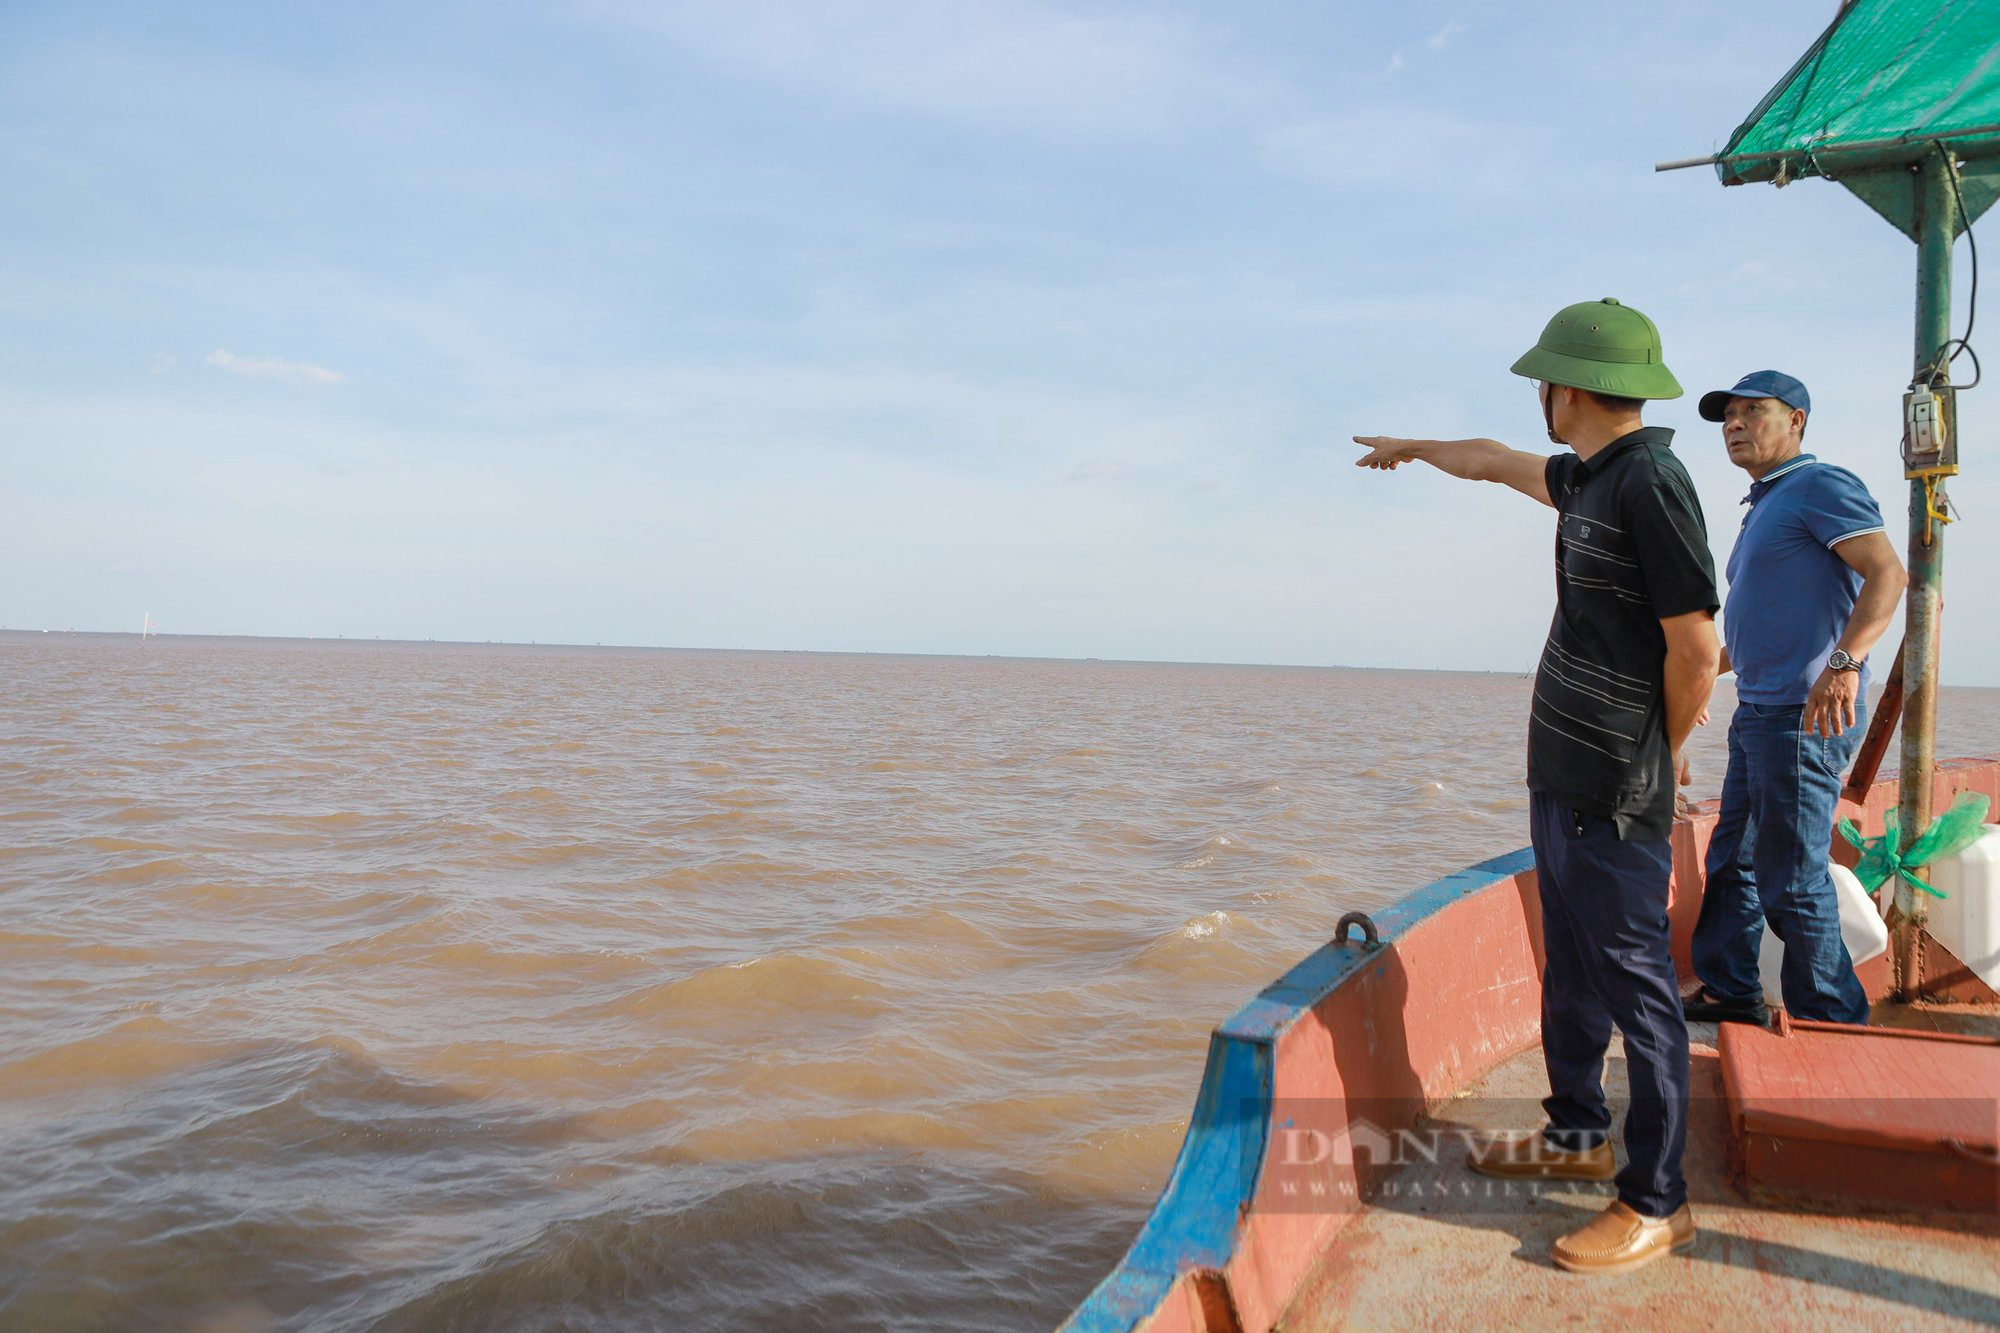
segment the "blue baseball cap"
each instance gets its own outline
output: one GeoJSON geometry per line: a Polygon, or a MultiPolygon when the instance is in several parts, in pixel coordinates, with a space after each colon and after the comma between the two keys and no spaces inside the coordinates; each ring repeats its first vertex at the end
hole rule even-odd
{"type": "Polygon", "coordinates": [[[1745,375],[1733,388],[1705,393],[1699,401],[1698,412],[1703,419],[1713,422],[1722,422],[1729,398],[1776,398],[1788,406],[1811,413],[1810,395],[1801,381],[1775,370],[1762,370],[1745,375]]]}

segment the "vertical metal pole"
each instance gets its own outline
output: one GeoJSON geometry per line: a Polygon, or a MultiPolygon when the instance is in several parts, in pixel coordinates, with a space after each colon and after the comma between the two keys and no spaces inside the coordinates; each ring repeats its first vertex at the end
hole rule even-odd
{"type": "MultiPolygon", "coordinates": [[[[1908,570],[1900,797],[1900,848],[1906,851],[1931,822],[1935,756],[1935,725],[1938,658],[1938,623],[1943,567],[1943,525],[1930,519],[1930,497],[1922,478],[1910,481],[1908,570]]],[[[1929,152],[1922,159],[1915,180],[1918,258],[1914,351],[1916,379],[1927,380],[1950,336],[1952,251],[1957,219],[1947,164],[1942,152],[1929,152]]],[[[1893,945],[1898,1001],[1918,999],[1923,992],[1921,936],[1927,917],[1925,897],[1898,878],[1896,896],[1901,918],[1893,945]]],[[[1942,481],[1934,482],[1941,505],[1942,481]]]]}

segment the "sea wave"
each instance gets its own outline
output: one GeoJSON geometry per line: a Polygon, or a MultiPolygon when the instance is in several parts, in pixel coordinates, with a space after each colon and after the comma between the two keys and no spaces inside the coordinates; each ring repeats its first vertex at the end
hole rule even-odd
{"type": "Polygon", "coordinates": [[[861,975],[845,964],[828,958],[781,952],[714,965],[691,974],[638,987],[597,1008],[597,1012],[658,1020],[690,1016],[708,1024],[719,1035],[749,1024],[775,1020],[797,1021],[806,1016],[823,1023],[841,1018],[863,1018],[885,1012],[892,1002],[891,986],[861,975]]]}
{"type": "Polygon", "coordinates": [[[1330,933],[1342,910],[1376,910],[1412,886],[1527,841],[1519,759],[1527,681],[1239,668],[416,645],[100,640],[0,635],[0,812],[8,846],[0,890],[0,1131],[0,1322],[26,1327],[531,1328],[1051,1327],[1125,1248],[1170,1167],[1212,1027],[1330,933]]]}

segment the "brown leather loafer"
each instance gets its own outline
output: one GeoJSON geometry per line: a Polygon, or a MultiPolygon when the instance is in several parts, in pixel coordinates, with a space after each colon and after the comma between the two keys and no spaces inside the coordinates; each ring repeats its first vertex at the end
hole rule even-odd
{"type": "Polygon", "coordinates": [[[1692,1247],[1697,1235],[1690,1208],[1685,1204],[1667,1219],[1644,1216],[1622,1202],[1614,1202],[1591,1222],[1554,1242],[1552,1257],[1556,1264],[1567,1271],[1591,1274],[1611,1274],[1631,1271],[1668,1255],[1692,1247]]]}
{"type": "Polygon", "coordinates": [[[1608,1140],[1592,1148],[1579,1151],[1564,1151],[1549,1145],[1541,1131],[1525,1138],[1499,1138],[1473,1146],[1468,1155],[1468,1166],[1481,1174],[1508,1179],[1569,1179],[1599,1181],[1612,1179],[1617,1171],[1614,1151],[1608,1140]]]}

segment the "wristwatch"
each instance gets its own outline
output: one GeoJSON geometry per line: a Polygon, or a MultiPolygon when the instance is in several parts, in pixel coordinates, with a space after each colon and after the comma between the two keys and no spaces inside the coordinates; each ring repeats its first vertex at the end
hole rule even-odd
{"type": "Polygon", "coordinates": [[[1831,654],[1826,665],[1828,671],[1835,672],[1860,671],[1863,662],[1842,650],[1836,648],[1831,654]]]}

